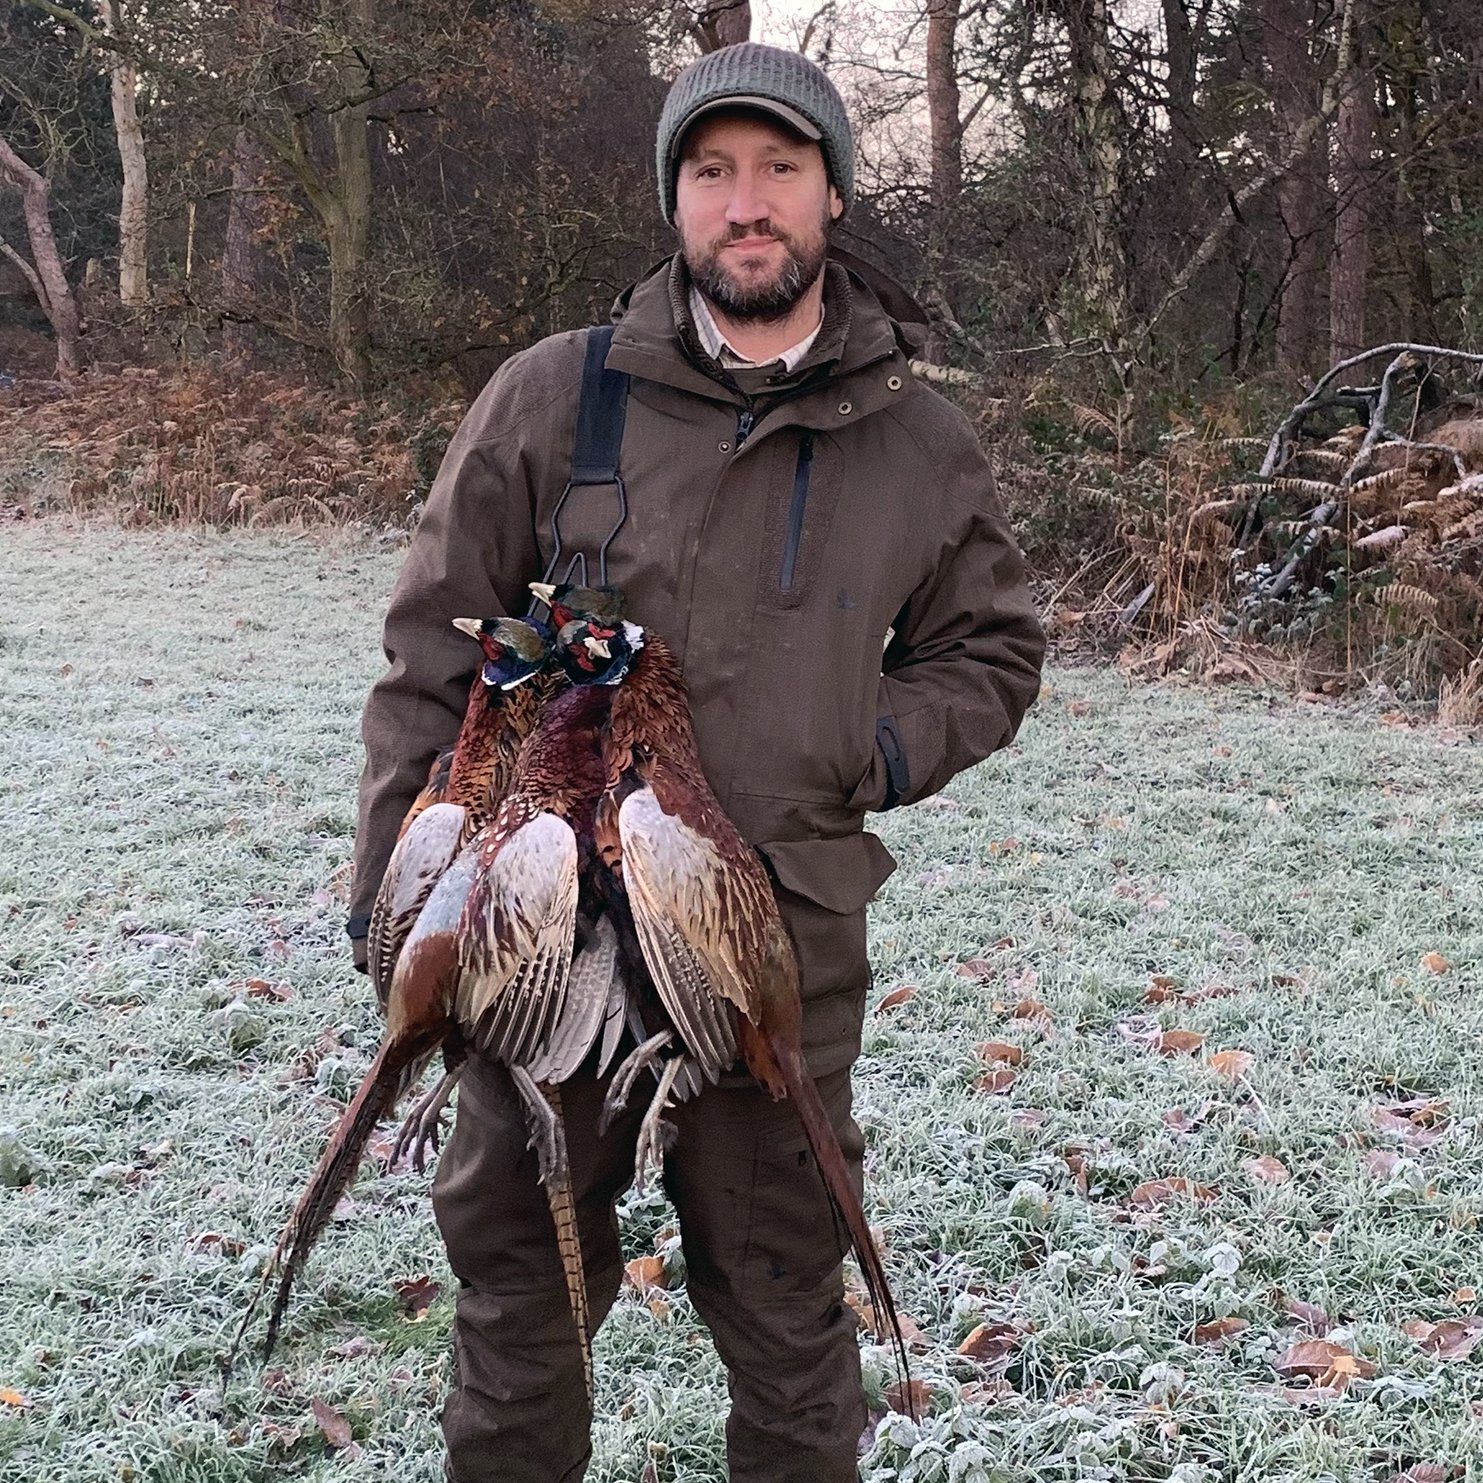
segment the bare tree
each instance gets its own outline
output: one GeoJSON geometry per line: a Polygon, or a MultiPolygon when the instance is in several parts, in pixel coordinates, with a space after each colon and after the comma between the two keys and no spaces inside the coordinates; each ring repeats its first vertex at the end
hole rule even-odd
{"type": "MultiPolygon", "coordinates": [[[[149,301],[148,272],[148,237],[149,203],[148,172],[143,132],[137,108],[138,74],[123,45],[109,56],[112,109],[122,170],[122,190],[119,214],[119,294],[122,305],[132,308],[144,307],[149,301]]],[[[106,34],[123,41],[118,0],[98,0],[106,34]]]]}
{"type": "Polygon", "coordinates": [[[1371,254],[1371,228],[1375,206],[1373,195],[1375,187],[1372,154],[1376,124],[1376,78],[1359,46],[1343,78],[1335,128],[1332,167],[1335,203],[1333,252],[1330,274],[1330,328],[1331,358],[1339,361],[1358,353],[1366,347],[1366,314],[1371,254]]]}
{"type": "Polygon", "coordinates": [[[697,6],[681,0],[675,12],[681,29],[694,39],[702,53],[708,53],[729,45],[738,44],[750,40],[752,20],[749,0],[705,0],[697,6]]]}
{"type": "Polygon", "coordinates": [[[68,282],[51,223],[50,187],[44,176],[30,166],[0,136],[0,180],[20,192],[31,254],[30,263],[11,245],[0,238],[0,252],[15,263],[30,284],[53,329],[57,346],[57,373],[64,378],[74,375],[81,367],[80,343],[82,328],[76,301],[68,282]]]}

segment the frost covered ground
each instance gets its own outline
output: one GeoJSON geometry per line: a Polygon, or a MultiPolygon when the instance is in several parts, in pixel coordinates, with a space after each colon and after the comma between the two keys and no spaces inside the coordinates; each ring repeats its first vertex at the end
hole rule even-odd
{"type": "MultiPolygon", "coordinates": [[[[914,1367],[933,1395],[924,1427],[887,1417],[862,1467],[866,1479],[1442,1480],[1483,1464],[1474,1397],[1483,1396],[1481,1321],[1483,926],[1478,912],[1483,760],[1467,742],[1241,692],[1127,688],[1109,672],[1057,671],[1016,750],[958,781],[946,802],[881,821],[901,868],[874,908],[877,996],[916,986],[870,1020],[858,1087],[872,1150],[871,1201],[903,1307],[922,1331],[914,1367]]],[[[375,626],[397,559],[344,538],[143,534],[46,522],[0,532],[0,1478],[45,1483],[440,1477],[436,1410],[448,1373],[449,1279],[419,1177],[368,1167],[311,1266],[274,1374],[246,1364],[224,1398],[214,1370],[263,1250],[378,1032],[365,981],[350,972],[340,932],[358,756],[357,707],[379,663],[375,626]],[[445,1287],[424,1314],[402,1283],[426,1276],[445,1287]]],[[[626,1296],[600,1337],[597,1480],[720,1480],[723,1381],[681,1288],[626,1296]]],[[[635,1258],[663,1243],[664,1207],[631,1202],[624,1223],[635,1258]]],[[[875,1399],[888,1376],[875,1349],[865,1352],[875,1399]]]]}

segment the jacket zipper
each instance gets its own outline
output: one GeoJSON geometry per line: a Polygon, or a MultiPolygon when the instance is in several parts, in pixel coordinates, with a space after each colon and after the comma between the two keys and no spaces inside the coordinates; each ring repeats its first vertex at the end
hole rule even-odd
{"type": "Polygon", "coordinates": [[[805,430],[800,443],[789,515],[789,522],[782,564],[781,585],[783,591],[790,592],[794,589],[796,566],[808,499],[813,451],[813,433],[805,430]]]}
{"type": "Polygon", "coordinates": [[[739,452],[745,443],[755,423],[755,415],[750,405],[739,410],[737,416],[737,427],[735,445],[735,451],[739,452]]]}

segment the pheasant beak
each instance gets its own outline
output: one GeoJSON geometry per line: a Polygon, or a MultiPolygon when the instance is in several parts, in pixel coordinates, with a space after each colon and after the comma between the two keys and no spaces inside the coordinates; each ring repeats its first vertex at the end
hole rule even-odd
{"type": "Polygon", "coordinates": [[[606,660],[611,659],[611,650],[609,644],[606,640],[588,636],[583,639],[583,643],[590,654],[606,660]]]}
{"type": "Polygon", "coordinates": [[[481,627],[480,620],[469,618],[455,618],[450,621],[454,626],[467,635],[477,640],[481,638],[481,627]]]}
{"type": "Polygon", "coordinates": [[[555,585],[543,582],[532,582],[528,584],[529,589],[538,600],[550,607],[555,589],[555,585]]]}

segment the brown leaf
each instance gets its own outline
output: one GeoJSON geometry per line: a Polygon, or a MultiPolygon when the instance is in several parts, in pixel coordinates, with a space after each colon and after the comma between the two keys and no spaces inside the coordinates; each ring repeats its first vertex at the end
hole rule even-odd
{"type": "Polygon", "coordinates": [[[1235,1316],[1228,1316],[1196,1325],[1193,1336],[1196,1343],[1219,1345],[1250,1327],[1249,1321],[1235,1316]]]}
{"type": "Polygon", "coordinates": [[[1017,1072],[1007,1067],[1000,1067],[989,1071],[978,1078],[974,1084],[975,1090],[991,1095],[999,1095],[1009,1091],[1017,1079],[1017,1072]]]}
{"type": "Polygon", "coordinates": [[[224,1256],[233,1257],[241,1255],[245,1249],[245,1244],[241,1239],[213,1231],[209,1231],[189,1236],[187,1243],[188,1249],[195,1252],[217,1251],[224,1256]]]}
{"type": "Polygon", "coordinates": [[[1291,1346],[1273,1362],[1275,1370],[1286,1376],[1304,1375],[1326,1384],[1334,1384],[1336,1376],[1351,1378],[1356,1375],[1368,1379],[1377,1373],[1375,1365],[1339,1345],[1324,1339],[1302,1340],[1291,1346]]]}
{"type": "Polygon", "coordinates": [[[1130,1203],[1137,1209],[1157,1209],[1177,1199],[1189,1199],[1201,1204],[1216,1199],[1216,1190],[1183,1177],[1172,1177],[1164,1179],[1142,1183],[1131,1192],[1130,1203]]]}
{"type": "Polygon", "coordinates": [[[1171,976],[1164,974],[1155,974],[1151,976],[1150,985],[1144,996],[1144,1003],[1157,1004],[1176,1000],[1181,996],[1176,980],[1171,976]]]}
{"type": "Polygon", "coordinates": [[[325,1440],[332,1448],[347,1448],[352,1440],[351,1426],[344,1417],[317,1397],[311,1398],[311,1409],[316,1423],[325,1440]]]}
{"type": "Polygon", "coordinates": [[[1478,1295],[1476,1289],[1470,1286],[1464,1286],[1454,1291],[1450,1296],[1452,1302],[1458,1305],[1470,1305],[1476,1303],[1478,1295]]]}
{"type": "Polygon", "coordinates": [[[1035,1019],[1050,1022],[1053,1017],[1051,1011],[1042,1003],[1032,998],[1028,997],[1019,1002],[1012,1012],[1012,1018],[1019,1019],[1035,1019]]]}
{"type": "Polygon", "coordinates": [[[1436,1324],[1426,1336],[1420,1340],[1420,1346],[1424,1351],[1444,1360],[1462,1359],[1468,1357],[1483,1338],[1483,1318],[1473,1318],[1464,1319],[1448,1319],[1436,1324]]]}
{"type": "Polygon", "coordinates": [[[978,982],[986,982],[994,976],[996,970],[993,964],[984,958],[979,957],[967,960],[959,964],[956,970],[956,975],[978,982]]]}
{"type": "Polygon", "coordinates": [[[1441,954],[1435,951],[1428,951],[1421,956],[1420,967],[1426,971],[1435,975],[1441,975],[1447,973],[1451,966],[1449,960],[1441,954]]]}
{"type": "Polygon", "coordinates": [[[343,1359],[360,1359],[379,1352],[380,1346],[365,1335],[357,1335],[344,1343],[330,1348],[327,1352],[331,1357],[343,1359]]]}
{"type": "Polygon", "coordinates": [[[918,991],[915,985],[901,985],[889,992],[880,1002],[877,1006],[877,1013],[890,1011],[912,999],[918,991]]]}
{"type": "Polygon", "coordinates": [[[1233,1049],[1216,1052],[1209,1057],[1207,1064],[1224,1080],[1231,1083],[1237,1082],[1249,1072],[1254,1063],[1254,1056],[1243,1050],[1233,1049]]]}
{"type": "Polygon", "coordinates": [[[663,1258],[656,1255],[639,1257],[625,1265],[625,1276],[627,1281],[639,1294],[667,1289],[669,1285],[663,1258]]]}
{"type": "Polygon", "coordinates": [[[959,1355],[991,1367],[1004,1367],[1010,1354],[1023,1342],[1025,1331],[1018,1324],[997,1322],[981,1324],[974,1328],[956,1349],[959,1355]]]}
{"type": "Polygon", "coordinates": [[[1362,1161],[1363,1168],[1370,1177],[1379,1180],[1389,1179],[1401,1162],[1401,1155],[1391,1150],[1376,1149],[1367,1152],[1362,1161]]]}
{"type": "Polygon", "coordinates": [[[0,1386],[0,1404],[19,1409],[30,1409],[34,1404],[31,1400],[16,1389],[6,1386],[0,1386]]]}
{"type": "Polygon", "coordinates": [[[1323,1307],[1297,1299],[1288,1297],[1279,1290],[1274,1293],[1274,1299],[1288,1315],[1313,1331],[1326,1330],[1330,1325],[1329,1316],[1323,1307]]]}
{"type": "Polygon", "coordinates": [[[1275,1156],[1263,1155],[1243,1162],[1243,1167],[1252,1178],[1260,1182],[1275,1185],[1283,1184],[1291,1178],[1290,1172],[1275,1156]]]}
{"type": "Polygon", "coordinates": [[[1465,1475],[1463,1466],[1434,1463],[1418,1463],[1392,1476],[1388,1483],[1448,1483],[1451,1479],[1465,1475]]]}
{"type": "Polygon", "coordinates": [[[899,1381],[886,1388],[885,1399],[890,1409],[900,1414],[909,1414],[908,1399],[917,1417],[924,1417],[929,1413],[933,1396],[931,1388],[923,1381],[914,1379],[904,1383],[899,1381]]]}
{"type": "Polygon", "coordinates": [[[997,1041],[985,1041],[975,1048],[980,1058],[992,1064],[1001,1064],[1011,1066],[1018,1066],[1022,1063],[1024,1055],[1023,1048],[1007,1042],[997,1041]]]}
{"type": "Polygon", "coordinates": [[[251,998],[268,999],[277,1002],[286,1002],[294,997],[292,988],[287,983],[276,983],[260,978],[248,978],[239,987],[251,998]]]}
{"type": "Polygon", "coordinates": [[[1157,1043],[1160,1055],[1171,1056],[1197,1053],[1204,1045],[1204,1036],[1195,1032],[1175,1029],[1162,1032],[1157,1043]]]}
{"type": "Polygon", "coordinates": [[[394,1281],[394,1289],[405,1311],[415,1320],[421,1320],[441,1292],[441,1285],[426,1274],[413,1278],[394,1281]]]}

